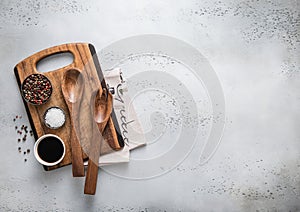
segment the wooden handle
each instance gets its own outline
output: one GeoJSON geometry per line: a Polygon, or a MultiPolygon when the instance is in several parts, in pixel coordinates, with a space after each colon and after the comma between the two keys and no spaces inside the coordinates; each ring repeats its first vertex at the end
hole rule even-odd
{"type": "MultiPolygon", "coordinates": [[[[111,136],[113,139],[107,141],[109,145],[112,149],[116,151],[121,149],[124,146],[120,145],[117,134],[116,130],[112,131],[111,132],[111,136]]],[[[111,116],[107,122],[107,124],[110,128],[115,127],[117,127],[114,124],[112,117],[111,116]]],[[[106,127],[106,126],[107,125],[103,126],[106,127]]]]}
{"type": "Polygon", "coordinates": [[[73,177],[82,177],[85,175],[84,170],[83,158],[81,145],[77,136],[74,126],[74,124],[70,125],[72,126],[70,135],[71,151],[72,157],[71,155],[72,163],[72,169],[73,177]]]}
{"type": "MultiPolygon", "coordinates": [[[[96,192],[97,183],[98,173],[98,165],[97,161],[96,163],[89,159],[86,178],[84,190],[84,194],[94,195],[96,192]]],[[[100,150],[99,151],[100,153],[100,150]]]]}
{"type": "Polygon", "coordinates": [[[97,126],[94,126],[93,129],[93,133],[92,140],[90,148],[88,164],[87,172],[85,182],[84,193],[87,194],[94,195],[96,191],[97,182],[98,174],[99,158],[100,156],[101,144],[103,141],[103,137],[101,136],[100,135],[101,139],[97,138],[99,137],[97,133],[97,131],[100,132],[102,131],[98,131],[97,126]]]}
{"type": "MultiPolygon", "coordinates": [[[[45,49],[39,52],[38,52],[32,56],[31,55],[31,60],[32,68],[34,72],[38,73],[36,66],[39,61],[49,56],[61,53],[65,53],[68,52],[72,53],[73,57],[74,57],[74,61],[66,67],[73,67],[77,62],[80,58],[78,58],[78,53],[73,50],[77,48],[73,48],[78,44],[73,43],[75,44],[69,43],[71,44],[65,44],[52,47],[45,49]]],[[[58,70],[54,70],[52,71],[56,71],[58,70]]]]}

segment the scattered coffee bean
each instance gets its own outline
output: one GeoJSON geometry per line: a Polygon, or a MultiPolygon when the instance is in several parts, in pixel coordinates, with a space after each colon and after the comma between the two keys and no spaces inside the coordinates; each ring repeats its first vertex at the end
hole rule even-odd
{"type": "Polygon", "coordinates": [[[27,153],[30,153],[30,149],[27,149],[27,153]]]}
{"type": "Polygon", "coordinates": [[[24,161],[26,162],[27,160],[25,157],[24,161]]]}

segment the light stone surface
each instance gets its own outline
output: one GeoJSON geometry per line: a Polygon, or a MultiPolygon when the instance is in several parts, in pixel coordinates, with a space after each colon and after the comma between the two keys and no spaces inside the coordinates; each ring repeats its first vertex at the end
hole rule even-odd
{"type": "Polygon", "coordinates": [[[134,1],[95,1],[64,0],[60,1],[27,0],[23,1],[0,0],[0,67],[1,71],[0,84],[0,136],[0,154],[2,158],[0,177],[0,211],[256,211],[300,211],[300,134],[298,130],[300,118],[300,87],[299,52],[300,6],[298,0],[254,0],[198,1],[194,0],[134,1]],[[34,139],[29,136],[26,142],[17,142],[18,136],[15,130],[15,125],[29,125],[13,72],[14,65],[23,59],[42,49],[63,43],[76,42],[91,42],[99,50],[116,41],[131,36],[149,33],[167,35],[184,41],[194,46],[206,57],[218,75],[224,91],[226,102],[226,126],[221,143],[214,157],[205,166],[197,164],[199,156],[195,150],[175,169],[159,177],[147,180],[126,180],[100,171],[96,197],[83,195],[83,179],[72,179],[70,166],[49,172],[44,172],[31,153],[24,155],[23,151],[33,147],[34,139]],[[22,119],[12,122],[16,115],[21,115],[22,119]],[[22,147],[22,153],[18,152],[18,146],[22,147]]]}

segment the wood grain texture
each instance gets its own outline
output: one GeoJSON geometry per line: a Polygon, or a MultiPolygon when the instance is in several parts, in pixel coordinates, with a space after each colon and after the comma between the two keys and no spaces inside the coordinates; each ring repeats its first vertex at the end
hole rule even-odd
{"type": "MultiPolygon", "coordinates": [[[[91,99],[91,104],[94,117],[95,123],[97,123],[98,128],[93,135],[95,137],[102,137],[104,129],[111,114],[113,106],[113,98],[111,93],[106,89],[102,89],[103,91],[101,94],[98,90],[96,93],[91,99]]],[[[98,139],[93,139],[94,142],[90,146],[90,151],[87,172],[85,182],[84,193],[87,194],[94,195],[96,191],[98,174],[98,164],[100,153],[100,149],[102,142],[97,140],[98,139]]]]}
{"type": "MultiPolygon", "coordinates": [[[[84,194],[87,194],[94,195],[96,191],[98,175],[98,160],[99,160],[101,144],[104,143],[100,140],[94,140],[94,142],[90,148],[91,149],[89,155],[88,165],[87,170],[85,181],[84,192],[84,194]]],[[[98,130],[96,126],[93,129],[93,136],[94,138],[99,137],[101,138],[101,136],[99,136],[100,131],[98,130]]]]}
{"type": "MultiPolygon", "coordinates": [[[[50,170],[71,164],[70,134],[71,130],[70,114],[62,94],[61,88],[61,84],[64,73],[68,70],[73,69],[80,70],[84,77],[85,81],[85,87],[80,106],[79,116],[75,126],[77,134],[81,144],[83,152],[83,159],[87,159],[87,155],[89,154],[89,147],[92,137],[93,119],[90,112],[90,99],[92,92],[106,85],[99,64],[95,55],[94,47],[90,44],[86,43],[75,43],[71,44],[65,44],[46,49],[35,54],[23,60],[15,66],[15,74],[20,88],[20,86],[24,79],[31,74],[39,73],[36,68],[37,62],[46,57],[54,54],[68,52],[72,53],[74,57],[73,63],[61,68],[49,72],[43,73],[51,81],[53,89],[51,97],[47,103],[37,106],[24,102],[28,116],[35,138],[36,139],[45,134],[51,133],[61,137],[65,144],[66,148],[66,154],[62,162],[55,166],[49,167],[45,167],[46,170],[50,170]],[[46,127],[43,120],[43,116],[46,110],[53,106],[57,106],[63,109],[66,114],[66,121],[64,126],[55,130],[46,127]]],[[[120,135],[117,135],[112,118],[110,118],[103,134],[105,142],[101,146],[101,154],[105,154],[114,150],[118,150],[122,148],[124,144],[120,135]]],[[[114,113],[112,115],[114,118],[114,113]]]]}
{"type": "Polygon", "coordinates": [[[71,150],[72,158],[71,156],[72,164],[72,169],[73,177],[80,177],[84,176],[84,167],[82,154],[82,150],[76,131],[75,123],[78,119],[80,110],[80,105],[84,89],[85,81],[80,71],[75,69],[70,69],[66,71],[65,70],[61,86],[63,95],[69,111],[70,115],[69,119],[71,124],[70,139],[71,150]]]}

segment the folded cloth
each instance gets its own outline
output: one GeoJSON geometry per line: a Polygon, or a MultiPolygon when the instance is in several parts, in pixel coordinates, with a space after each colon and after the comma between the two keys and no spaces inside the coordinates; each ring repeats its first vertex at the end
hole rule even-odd
{"type": "MultiPolygon", "coordinates": [[[[118,132],[122,135],[125,145],[122,150],[113,152],[105,155],[100,156],[99,161],[99,165],[107,165],[116,163],[129,162],[130,151],[138,147],[146,145],[146,140],[143,133],[143,130],[139,122],[130,98],[128,94],[128,89],[120,68],[116,68],[111,70],[107,70],[103,72],[106,83],[109,90],[112,94],[114,99],[113,106],[119,126],[120,132],[118,132]]],[[[88,163],[86,161],[85,165],[88,163]]]]}

